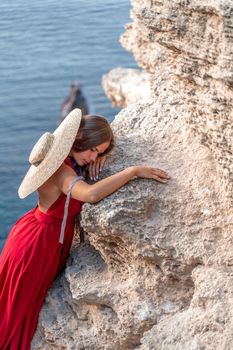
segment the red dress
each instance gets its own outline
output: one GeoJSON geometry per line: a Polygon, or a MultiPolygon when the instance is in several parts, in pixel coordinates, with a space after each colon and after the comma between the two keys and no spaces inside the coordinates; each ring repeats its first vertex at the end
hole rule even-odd
{"type": "Polygon", "coordinates": [[[38,209],[38,206],[30,211],[16,222],[9,235],[0,258],[0,350],[26,350],[30,349],[30,345],[36,328],[40,310],[47,292],[57,274],[63,269],[71,246],[74,232],[74,227],[75,215],[81,211],[82,202],[75,200],[71,198],[68,209],[68,215],[66,223],[63,244],[59,243],[59,239],[64,211],[64,207],[67,195],[61,194],[45,214],[38,209]]]}

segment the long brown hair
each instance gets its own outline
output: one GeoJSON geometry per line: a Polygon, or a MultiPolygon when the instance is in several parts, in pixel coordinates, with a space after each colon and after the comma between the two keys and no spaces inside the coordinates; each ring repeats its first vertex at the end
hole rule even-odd
{"type": "Polygon", "coordinates": [[[114,138],[109,122],[103,116],[95,115],[89,115],[91,114],[82,116],[81,122],[78,133],[72,147],[73,151],[79,152],[94,148],[101,144],[105,142],[111,143],[104,153],[105,154],[109,153],[113,149],[114,145],[114,138]]]}

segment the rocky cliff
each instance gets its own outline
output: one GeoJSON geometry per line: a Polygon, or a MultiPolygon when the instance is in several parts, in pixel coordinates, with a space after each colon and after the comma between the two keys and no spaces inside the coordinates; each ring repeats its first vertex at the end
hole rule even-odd
{"type": "MultiPolygon", "coordinates": [[[[123,46],[133,54],[139,65],[146,73],[144,79],[148,80],[148,73],[150,73],[151,92],[153,97],[176,103],[183,107],[183,111],[186,121],[195,133],[200,136],[200,141],[209,147],[217,163],[226,185],[232,189],[233,175],[232,155],[233,151],[232,140],[232,131],[233,75],[233,7],[231,1],[223,0],[202,1],[196,0],[187,1],[183,0],[169,1],[134,0],[132,13],[133,23],[129,24],[121,39],[123,46]]],[[[108,78],[108,84],[112,84],[113,71],[108,78]]],[[[118,94],[114,94],[114,102],[119,100],[118,94]]],[[[107,95],[111,90],[105,83],[107,95]]]]}
{"type": "Polygon", "coordinates": [[[67,268],[61,277],[57,279],[49,292],[40,315],[38,329],[33,341],[32,349],[141,350],[231,350],[233,346],[232,328],[233,324],[232,296],[233,284],[233,242],[232,229],[233,223],[232,200],[232,128],[233,42],[232,2],[218,0],[206,1],[191,0],[173,1],[133,0],[132,23],[128,25],[121,39],[123,46],[132,52],[138,63],[141,71],[117,69],[104,76],[103,83],[107,94],[117,106],[126,107],[116,117],[112,125],[117,138],[117,147],[103,176],[113,173],[127,166],[135,164],[150,164],[167,170],[172,178],[166,186],[149,180],[134,180],[117,192],[95,205],[85,205],[82,222],[89,238],[85,244],[73,246],[67,268]]]}

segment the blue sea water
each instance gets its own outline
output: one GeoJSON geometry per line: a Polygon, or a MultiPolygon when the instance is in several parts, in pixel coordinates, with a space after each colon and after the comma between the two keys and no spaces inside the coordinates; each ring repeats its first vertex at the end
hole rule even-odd
{"type": "Polygon", "coordinates": [[[112,108],[102,89],[101,82],[101,77],[114,67],[136,67],[133,57],[122,48],[119,43],[119,36],[124,30],[124,25],[129,22],[130,0],[68,0],[17,0],[13,2],[6,0],[1,0],[0,7],[0,133],[0,251],[3,246],[9,230],[17,219],[36,204],[37,198],[35,194],[23,200],[18,199],[17,189],[28,167],[28,156],[33,145],[40,136],[46,131],[52,131],[56,128],[59,114],[60,105],[69,92],[71,82],[77,79],[81,84],[91,106],[92,111],[104,115],[111,121],[118,110],[112,108]]]}

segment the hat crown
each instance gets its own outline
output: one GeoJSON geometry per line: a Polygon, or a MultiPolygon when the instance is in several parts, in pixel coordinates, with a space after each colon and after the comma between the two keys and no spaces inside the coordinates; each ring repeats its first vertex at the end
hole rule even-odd
{"type": "Polygon", "coordinates": [[[29,159],[30,164],[36,166],[41,163],[49,151],[53,143],[54,139],[54,135],[48,132],[47,132],[43,134],[34,146],[30,154],[29,159]]]}

